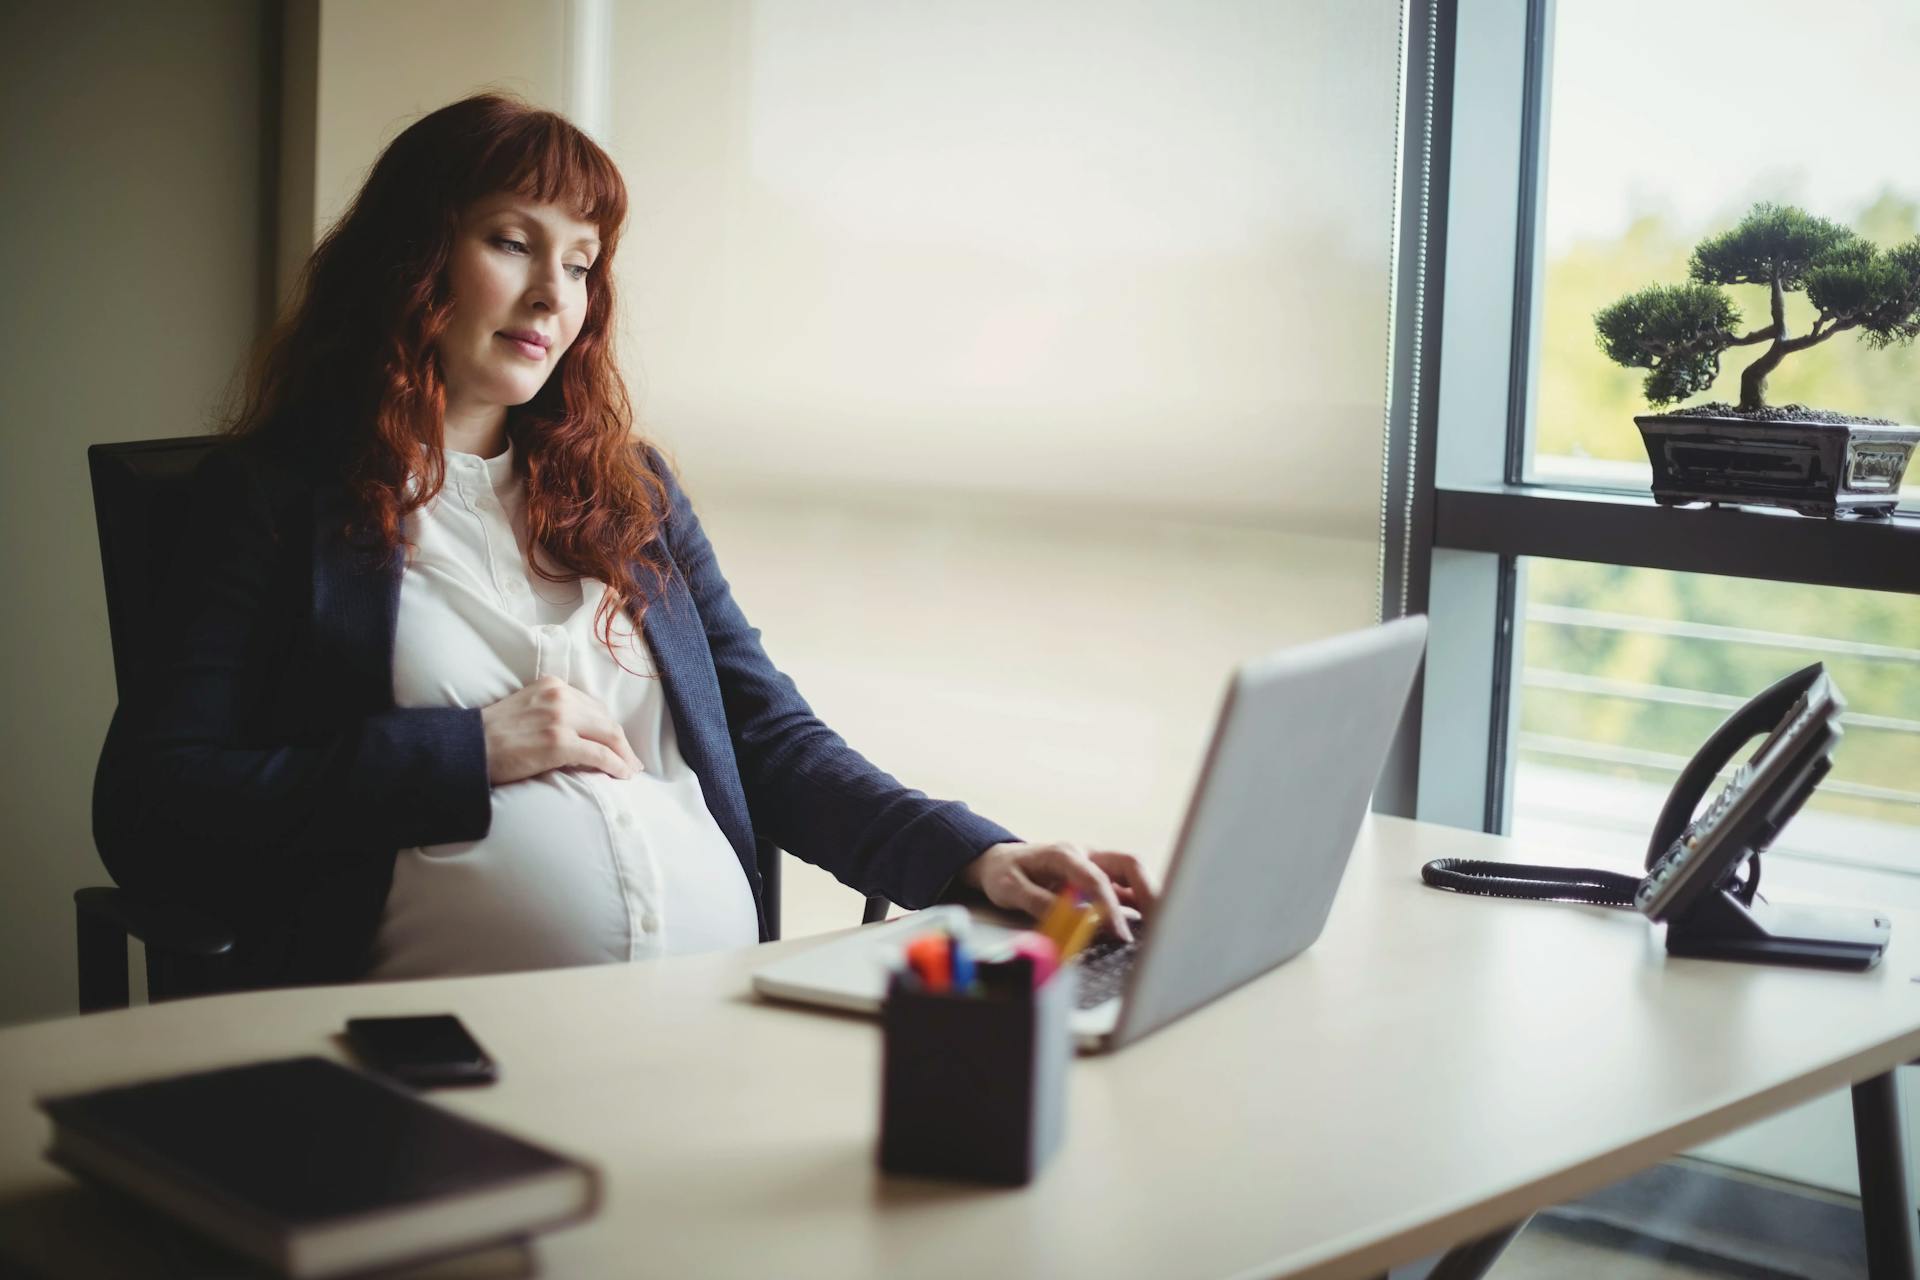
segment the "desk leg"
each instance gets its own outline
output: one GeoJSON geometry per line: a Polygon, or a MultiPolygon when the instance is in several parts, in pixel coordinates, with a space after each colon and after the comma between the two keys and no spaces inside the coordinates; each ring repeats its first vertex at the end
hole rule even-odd
{"type": "Polygon", "coordinates": [[[1469,1243],[1457,1246],[1446,1253],[1425,1276],[1423,1280],[1478,1280],[1490,1270],[1504,1251],[1526,1226],[1531,1217],[1469,1243]]]}
{"type": "Polygon", "coordinates": [[[1915,1203],[1909,1188],[1903,1115],[1893,1071],[1852,1086],[1852,1100],[1870,1276],[1874,1280],[1916,1280],[1920,1275],[1920,1243],[1915,1203]]]}

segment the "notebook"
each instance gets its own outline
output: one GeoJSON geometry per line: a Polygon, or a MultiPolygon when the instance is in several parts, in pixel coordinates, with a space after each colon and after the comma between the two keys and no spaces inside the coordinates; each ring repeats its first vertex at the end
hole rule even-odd
{"type": "Polygon", "coordinates": [[[317,1056],[266,1061],[37,1101],[54,1123],[48,1158],[71,1171],[127,1192],[233,1250],[292,1277],[324,1277],[488,1245],[590,1216],[600,1201],[600,1176],[594,1168],[455,1113],[363,1072],[317,1056]]]}

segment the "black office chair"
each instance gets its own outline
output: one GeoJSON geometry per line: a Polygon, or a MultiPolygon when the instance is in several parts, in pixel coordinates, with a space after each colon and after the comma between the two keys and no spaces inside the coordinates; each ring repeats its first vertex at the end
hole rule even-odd
{"type": "MultiPolygon", "coordinates": [[[[101,554],[117,693],[122,700],[139,677],[143,655],[153,651],[146,632],[155,613],[155,591],[185,521],[188,480],[217,442],[215,437],[199,436],[89,446],[88,456],[101,554]]],[[[235,989],[241,982],[231,962],[235,939],[231,925],[174,902],[158,901],[121,888],[91,887],[75,891],[80,1012],[84,1013],[128,1006],[127,938],[143,943],[149,1000],[160,1001],[235,989]]],[[[762,840],[757,852],[771,937],[780,937],[781,850],[762,840]]],[[[883,919],[890,905],[884,897],[867,898],[862,923],[883,919]]]]}
{"type": "MultiPolygon", "coordinates": [[[[215,442],[210,436],[90,446],[88,456],[101,554],[117,695],[124,701],[137,679],[148,644],[157,584],[186,518],[187,481],[215,442]]],[[[159,902],[120,888],[92,887],[75,891],[80,1012],[125,1007],[129,1002],[126,939],[137,938],[144,947],[149,998],[157,1001],[230,989],[238,983],[230,968],[235,936],[228,925],[173,902],[159,902]]]]}

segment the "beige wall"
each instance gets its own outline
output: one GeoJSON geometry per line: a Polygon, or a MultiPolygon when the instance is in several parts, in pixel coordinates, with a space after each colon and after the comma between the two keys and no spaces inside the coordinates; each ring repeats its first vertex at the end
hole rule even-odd
{"type": "Polygon", "coordinates": [[[382,145],[415,116],[485,85],[559,103],[567,6],[471,0],[291,0],[284,9],[286,107],[280,134],[268,139],[272,0],[209,0],[160,7],[91,0],[57,5],[0,5],[0,73],[6,198],[0,202],[8,304],[0,318],[0,429],[8,465],[0,471],[5,597],[15,606],[5,626],[0,708],[10,748],[0,786],[7,845],[0,855],[0,1023],[64,1014],[76,1006],[71,891],[107,880],[91,841],[90,790],[95,760],[116,700],[84,448],[91,443],[207,431],[262,322],[265,278],[283,288],[319,229],[339,213],[382,145]],[[288,157],[286,172],[266,172],[276,146],[288,157]]]}
{"type": "Polygon", "coordinates": [[[547,106],[562,106],[572,5],[563,0],[284,0],[280,158],[277,199],[278,259],[275,265],[277,297],[285,299],[318,236],[342,213],[381,150],[417,117],[482,89],[502,90],[547,106]]]}
{"type": "Polygon", "coordinates": [[[0,245],[4,245],[0,353],[0,595],[9,605],[0,630],[0,719],[8,749],[0,776],[0,1023],[55,1016],[75,1009],[73,888],[107,881],[92,848],[89,802],[94,765],[114,704],[111,660],[85,452],[90,443],[202,432],[256,329],[263,248],[261,227],[263,6],[243,0],[148,6],[104,0],[0,6],[0,245]]]}
{"type": "Polygon", "coordinates": [[[513,92],[543,106],[559,107],[565,71],[566,3],[558,0],[320,0],[317,27],[316,131],[313,161],[314,229],[323,230],[344,210],[382,148],[418,116],[485,88],[513,92]]]}

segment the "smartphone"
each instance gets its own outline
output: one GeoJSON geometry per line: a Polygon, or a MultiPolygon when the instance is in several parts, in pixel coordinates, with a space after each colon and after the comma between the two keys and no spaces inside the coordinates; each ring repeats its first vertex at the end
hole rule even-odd
{"type": "Polygon", "coordinates": [[[440,1015],[352,1018],[346,1022],[346,1036],[356,1055],[371,1069],[413,1086],[489,1083],[499,1078],[497,1066],[455,1015],[440,1015]]]}

